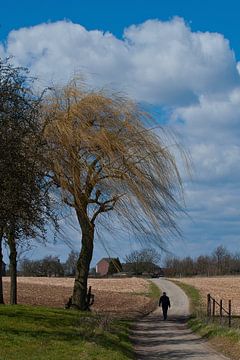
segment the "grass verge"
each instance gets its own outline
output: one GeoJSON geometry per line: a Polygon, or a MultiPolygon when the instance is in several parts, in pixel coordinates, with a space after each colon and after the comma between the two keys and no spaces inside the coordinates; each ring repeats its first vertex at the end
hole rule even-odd
{"type": "Polygon", "coordinates": [[[229,328],[225,326],[221,326],[216,323],[207,322],[204,312],[201,296],[198,290],[192,286],[176,281],[175,283],[182,288],[190,300],[191,314],[192,314],[188,322],[188,324],[192,330],[196,332],[201,336],[208,339],[215,348],[231,358],[231,359],[238,360],[240,359],[240,329],[229,328]]]}
{"type": "Polygon", "coordinates": [[[0,308],[0,360],[24,360],[28,358],[32,360],[66,360],[78,358],[82,360],[120,360],[133,359],[132,348],[128,335],[129,331],[129,322],[121,320],[110,320],[105,317],[83,312],[76,311],[42,307],[36,307],[19,305],[15,306],[2,305],[0,308]]]}
{"type": "Polygon", "coordinates": [[[159,300],[161,293],[160,289],[156,284],[151,281],[150,280],[149,291],[148,296],[153,299],[155,300],[159,300]]]}
{"type": "MultiPolygon", "coordinates": [[[[0,360],[24,360],[28,358],[32,360],[68,360],[72,359],[91,360],[125,360],[134,359],[133,348],[129,337],[131,322],[123,319],[113,319],[108,316],[99,315],[89,312],[78,312],[78,311],[44,307],[37,307],[21,305],[12,306],[8,305],[0,305],[0,360]]],[[[158,298],[160,293],[158,287],[150,281],[149,290],[145,295],[151,298],[153,302],[158,298]]]]}

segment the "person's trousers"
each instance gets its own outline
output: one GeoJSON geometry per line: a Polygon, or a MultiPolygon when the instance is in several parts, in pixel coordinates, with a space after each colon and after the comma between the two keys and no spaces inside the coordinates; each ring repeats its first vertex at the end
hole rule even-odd
{"type": "Polygon", "coordinates": [[[163,317],[165,321],[167,318],[168,307],[162,307],[163,317]]]}

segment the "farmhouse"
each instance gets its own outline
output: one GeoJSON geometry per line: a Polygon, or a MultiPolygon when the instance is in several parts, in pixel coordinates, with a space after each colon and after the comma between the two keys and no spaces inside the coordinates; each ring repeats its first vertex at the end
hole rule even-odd
{"type": "Polygon", "coordinates": [[[96,265],[96,273],[102,276],[107,275],[109,272],[109,267],[111,263],[114,263],[122,265],[120,263],[118,258],[102,258],[96,265]]]}

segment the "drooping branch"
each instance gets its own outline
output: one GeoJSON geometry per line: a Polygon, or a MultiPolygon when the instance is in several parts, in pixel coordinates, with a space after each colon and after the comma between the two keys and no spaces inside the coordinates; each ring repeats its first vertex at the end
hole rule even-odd
{"type": "MultiPolygon", "coordinates": [[[[99,214],[110,211],[114,209],[115,205],[120,197],[124,196],[122,195],[117,195],[119,196],[115,196],[112,198],[103,202],[99,201],[96,197],[94,202],[92,199],[90,199],[91,203],[94,203],[98,205],[99,206],[97,210],[94,213],[91,219],[91,223],[94,224],[96,219],[99,214]]],[[[100,194],[99,195],[100,197],[100,194]]]]}
{"type": "Polygon", "coordinates": [[[51,120],[44,133],[52,146],[51,156],[53,160],[54,171],[64,193],[70,194],[62,196],[66,203],[77,208],[86,209],[86,204],[96,204],[98,214],[112,208],[113,201],[110,206],[97,203],[100,199],[95,199],[98,190],[100,190],[103,198],[113,199],[114,196],[125,193],[125,200],[119,202],[118,210],[131,226],[135,223],[137,229],[139,222],[143,223],[140,217],[148,218],[159,238],[162,229],[155,230],[156,224],[163,224],[164,232],[167,228],[165,224],[169,223],[169,231],[176,229],[174,218],[175,210],[180,208],[175,193],[181,193],[181,179],[173,156],[164,142],[159,136],[155,136],[151,129],[144,125],[144,121],[151,123],[151,116],[132,102],[122,97],[108,96],[100,92],[88,92],[77,87],[76,83],[72,83],[54,96],[48,103],[48,116],[51,120]]]}

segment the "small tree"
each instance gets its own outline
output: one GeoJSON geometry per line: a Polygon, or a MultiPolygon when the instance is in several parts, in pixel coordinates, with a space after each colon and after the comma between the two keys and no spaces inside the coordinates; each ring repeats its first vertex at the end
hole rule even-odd
{"type": "Polygon", "coordinates": [[[60,261],[60,259],[56,256],[46,256],[45,258],[41,260],[41,267],[43,276],[49,276],[47,277],[58,276],[63,276],[64,274],[64,270],[63,266],[60,261]]]}
{"type": "Polygon", "coordinates": [[[160,137],[154,134],[147,125],[151,123],[151,116],[134,103],[125,98],[100,92],[89,92],[79,88],[74,82],[62,89],[56,91],[46,100],[45,117],[47,124],[45,131],[45,138],[49,145],[48,158],[50,167],[49,172],[57,187],[61,189],[63,202],[75,209],[81,232],[81,249],[77,265],[72,301],[73,306],[82,310],[86,309],[87,282],[90,263],[92,258],[96,222],[102,220],[110,224],[107,215],[114,211],[115,216],[127,226],[149,239],[148,235],[159,244],[160,234],[176,231],[176,225],[174,219],[175,211],[181,209],[176,199],[177,193],[181,193],[181,180],[174,157],[169,151],[168,147],[160,137]]]}
{"type": "Polygon", "coordinates": [[[217,271],[217,275],[222,275],[228,272],[229,272],[230,264],[230,254],[229,252],[224,246],[220,245],[214,251],[212,255],[213,257],[213,259],[216,265],[217,271]]]}
{"type": "Polygon", "coordinates": [[[60,259],[56,256],[47,256],[40,260],[35,260],[23,259],[20,263],[20,270],[23,276],[43,276],[50,277],[55,276],[55,277],[64,275],[64,269],[63,265],[60,261],[60,259]]]}
{"type": "Polygon", "coordinates": [[[17,304],[17,243],[40,235],[44,238],[44,225],[46,217],[51,217],[51,202],[47,191],[48,185],[45,171],[42,160],[43,143],[42,138],[42,125],[40,121],[39,111],[40,99],[35,96],[32,92],[27,73],[25,69],[13,67],[9,62],[0,60],[0,175],[1,193],[0,216],[4,237],[9,247],[10,273],[11,278],[10,297],[10,304],[17,304]]]}
{"type": "Polygon", "coordinates": [[[37,272],[34,266],[34,264],[32,260],[25,258],[23,258],[20,262],[19,266],[21,275],[24,276],[36,276],[37,272]]]}
{"type": "Polygon", "coordinates": [[[64,265],[64,271],[66,276],[75,276],[76,266],[77,266],[77,262],[79,255],[79,253],[73,250],[69,253],[69,254],[67,259],[64,265]]]}
{"type": "Polygon", "coordinates": [[[128,271],[130,271],[136,274],[142,274],[143,272],[154,273],[156,270],[156,266],[159,262],[161,258],[161,256],[155,249],[151,248],[147,249],[145,249],[133,251],[128,255],[126,257],[126,265],[128,269],[128,271]]]}

